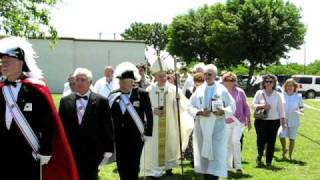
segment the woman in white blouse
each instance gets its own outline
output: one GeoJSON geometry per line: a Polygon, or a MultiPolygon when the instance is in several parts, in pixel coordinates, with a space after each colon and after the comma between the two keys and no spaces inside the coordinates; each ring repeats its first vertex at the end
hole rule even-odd
{"type": "Polygon", "coordinates": [[[261,90],[258,90],[255,95],[253,101],[253,105],[252,103],[254,109],[265,109],[267,112],[267,117],[263,119],[255,119],[254,125],[256,130],[257,138],[257,143],[258,155],[256,160],[257,166],[263,166],[262,158],[266,144],[266,166],[271,167],[273,157],[274,153],[275,145],[277,134],[278,129],[280,125],[285,126],[285,115],[284,104],[283,99],[281,94],[275,90],[277,80],[276,76],[269,74],[262,76],[263,80],[261,83],[261,90]]]}
{"type": "Polygon", "coordinates": [[[284,138],[289,138],[289,158],[291,161],[292,157],[292,153],[294,148],[297,131],[298,128],[300,123],[299,116],[303,114],[303,100],[301,94],[297,93],[298,83],[293,79],[289,79],[285,82],[284,87],[284,92],[285,90],[284,97],[286,102],[285,109],[286,119],[287,123],[287,127],[282,129],[280,133],[280,140],[282,147],[282,158],[285,159],[285,156],[288,150],[287,151],[286,144],[286,139],[284,138]]]}

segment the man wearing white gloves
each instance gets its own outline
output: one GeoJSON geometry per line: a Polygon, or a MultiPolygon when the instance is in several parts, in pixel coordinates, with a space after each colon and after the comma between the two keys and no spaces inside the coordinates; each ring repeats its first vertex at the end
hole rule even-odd
{"type": "Polygon", "coordinates": [[[65,180],[78,180],[75,164],[62,126],[50,93],[44,82],[38,79],[42,79],[42,72],[37,66],[34,58],[36,56],[31,44],[22,38],[11,37],[0,40],[0,57],[2,66],[1,69],[6,81],[0,83],[0,140],[1,144],[0,153],[1,178],[16,180],[17,179],[28,179],[33,180],[37,179],[50,180],[56,179],[65,180]]]}
{"type": "Polygon", "coordinates": [[[112,117],[114,124],[116,151],[116,158],[119,175],[121,180],[139,180],[140,163],[140,159],[144,143],[146,141],[152,136],[153,118],[150,99],[148,93],[144,90],[140,88],[134,88],[136,82],[140,81],[140,76],[137,68],[132,63],[124,62],[116,66],[115,75],[120,81],[120,88],[111,93],[109,97],[109,101],[112,117]]]}

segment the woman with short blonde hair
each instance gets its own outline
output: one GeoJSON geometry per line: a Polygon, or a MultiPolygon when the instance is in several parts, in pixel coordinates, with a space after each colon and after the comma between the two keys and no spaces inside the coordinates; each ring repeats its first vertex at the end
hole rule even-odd
{"type": "Polygon", "coordinates": [[[287,150],[286,145],[286,138],[289,138],[289,158],[291,161],[292,157],[292,153],[294,148],[297,131],[298,128],[300,123],[300,117],[299,117],[303,112],[303,102],[302,95],[298,93],[297,94],[298,84],[294,79],[290,78],[284,84],[284,96],[286,104],[285,105],[285,116],[287,124],[287,127],[282,129],[279,136],[280,136],[280,140],[282,147],[282,158],[285,159],[286,157],[287,150]]]}
{"type": "Polygon", "coordinates": [[[289,85],[292,84],[294,89],[293,89],[295,93],[299,87],[299,84],[292,78],[289,79],[287,79],[283,86],[284,91],[287,91],[289,85]]]}

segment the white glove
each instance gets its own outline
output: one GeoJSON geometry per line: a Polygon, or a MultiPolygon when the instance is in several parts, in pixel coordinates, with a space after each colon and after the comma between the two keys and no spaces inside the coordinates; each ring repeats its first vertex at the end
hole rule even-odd
{"type": "Polygon", "coordinates": [[[112,158],[113,153],[109,152],[105,152],[103,155],[103,158],[99,166],[99,170],[101,165],[105,165],[110,163],[114,161],[114,158],[112,158]]]}
{"type": "Polygon", "coordinates": [[[41,160],[40,161],[40,164],[43,165],[44,165],[48,164],[49,160],[50,162],[51,156],[48,156],[37,154],[37,159],[41,160]]]}
{"type": "Polygon", "coordinates": [[[105,152],[103,156],[105,157],[103,158],[109,158],[113,155],[112,154],[111,152],[105,152]]]}

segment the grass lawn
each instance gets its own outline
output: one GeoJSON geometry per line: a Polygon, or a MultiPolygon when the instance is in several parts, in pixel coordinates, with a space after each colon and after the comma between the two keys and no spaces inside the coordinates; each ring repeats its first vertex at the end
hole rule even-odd
{"type": "MultiPolygon", "coordinates": [[[[233,173],[230,173],[230,177],[227,179],[241,179],[264,180],[320,180],[320,111],[316,111],[311,109],[305,108],[305,114],[301,119],[301,125],[298,131],[295,150],[293,156],[294,161],[282,160],[280,159],[281,155],[281,146],[279,141],[277,139],[275,156],[273,162],[274,167],[271,169],[261,168],[257,168],[255,164],[255,159],[257,154],[256,145],[256,137],[254,128],[247,132],[245,132],[243,156],[243,168],[244,174],[240,177],[235,177],[233,173]]],[[[110,165],[102,166],[100,172],[100,180],[116,180],[120,178],[114,170],[116,167],[115,163],[110,165]]],[[[200,180],[203,178],[194,172],[192,168],[189,166],[187,161],[184,161],[185,180],[200,180]]],[[[180,172],[180,168],[175,168],[173,172],[177,175],[173,177],[163,177],[162,180],[176,180],[181,179],[180,172]]],[[[320,100],[305,100],[305,103],[309,105],[320,109],[320,100]]],[[[59,104],[60,95],[52,95],[57,105],[59,104]]],[[[248,99],[251,103],[251,98],[248,99]]]]}
{"type": "Polygon", "coordinates": [[[305,99],[304,103],[307,105],[312,106],[320,110],[320,99],[305,99]]]}

